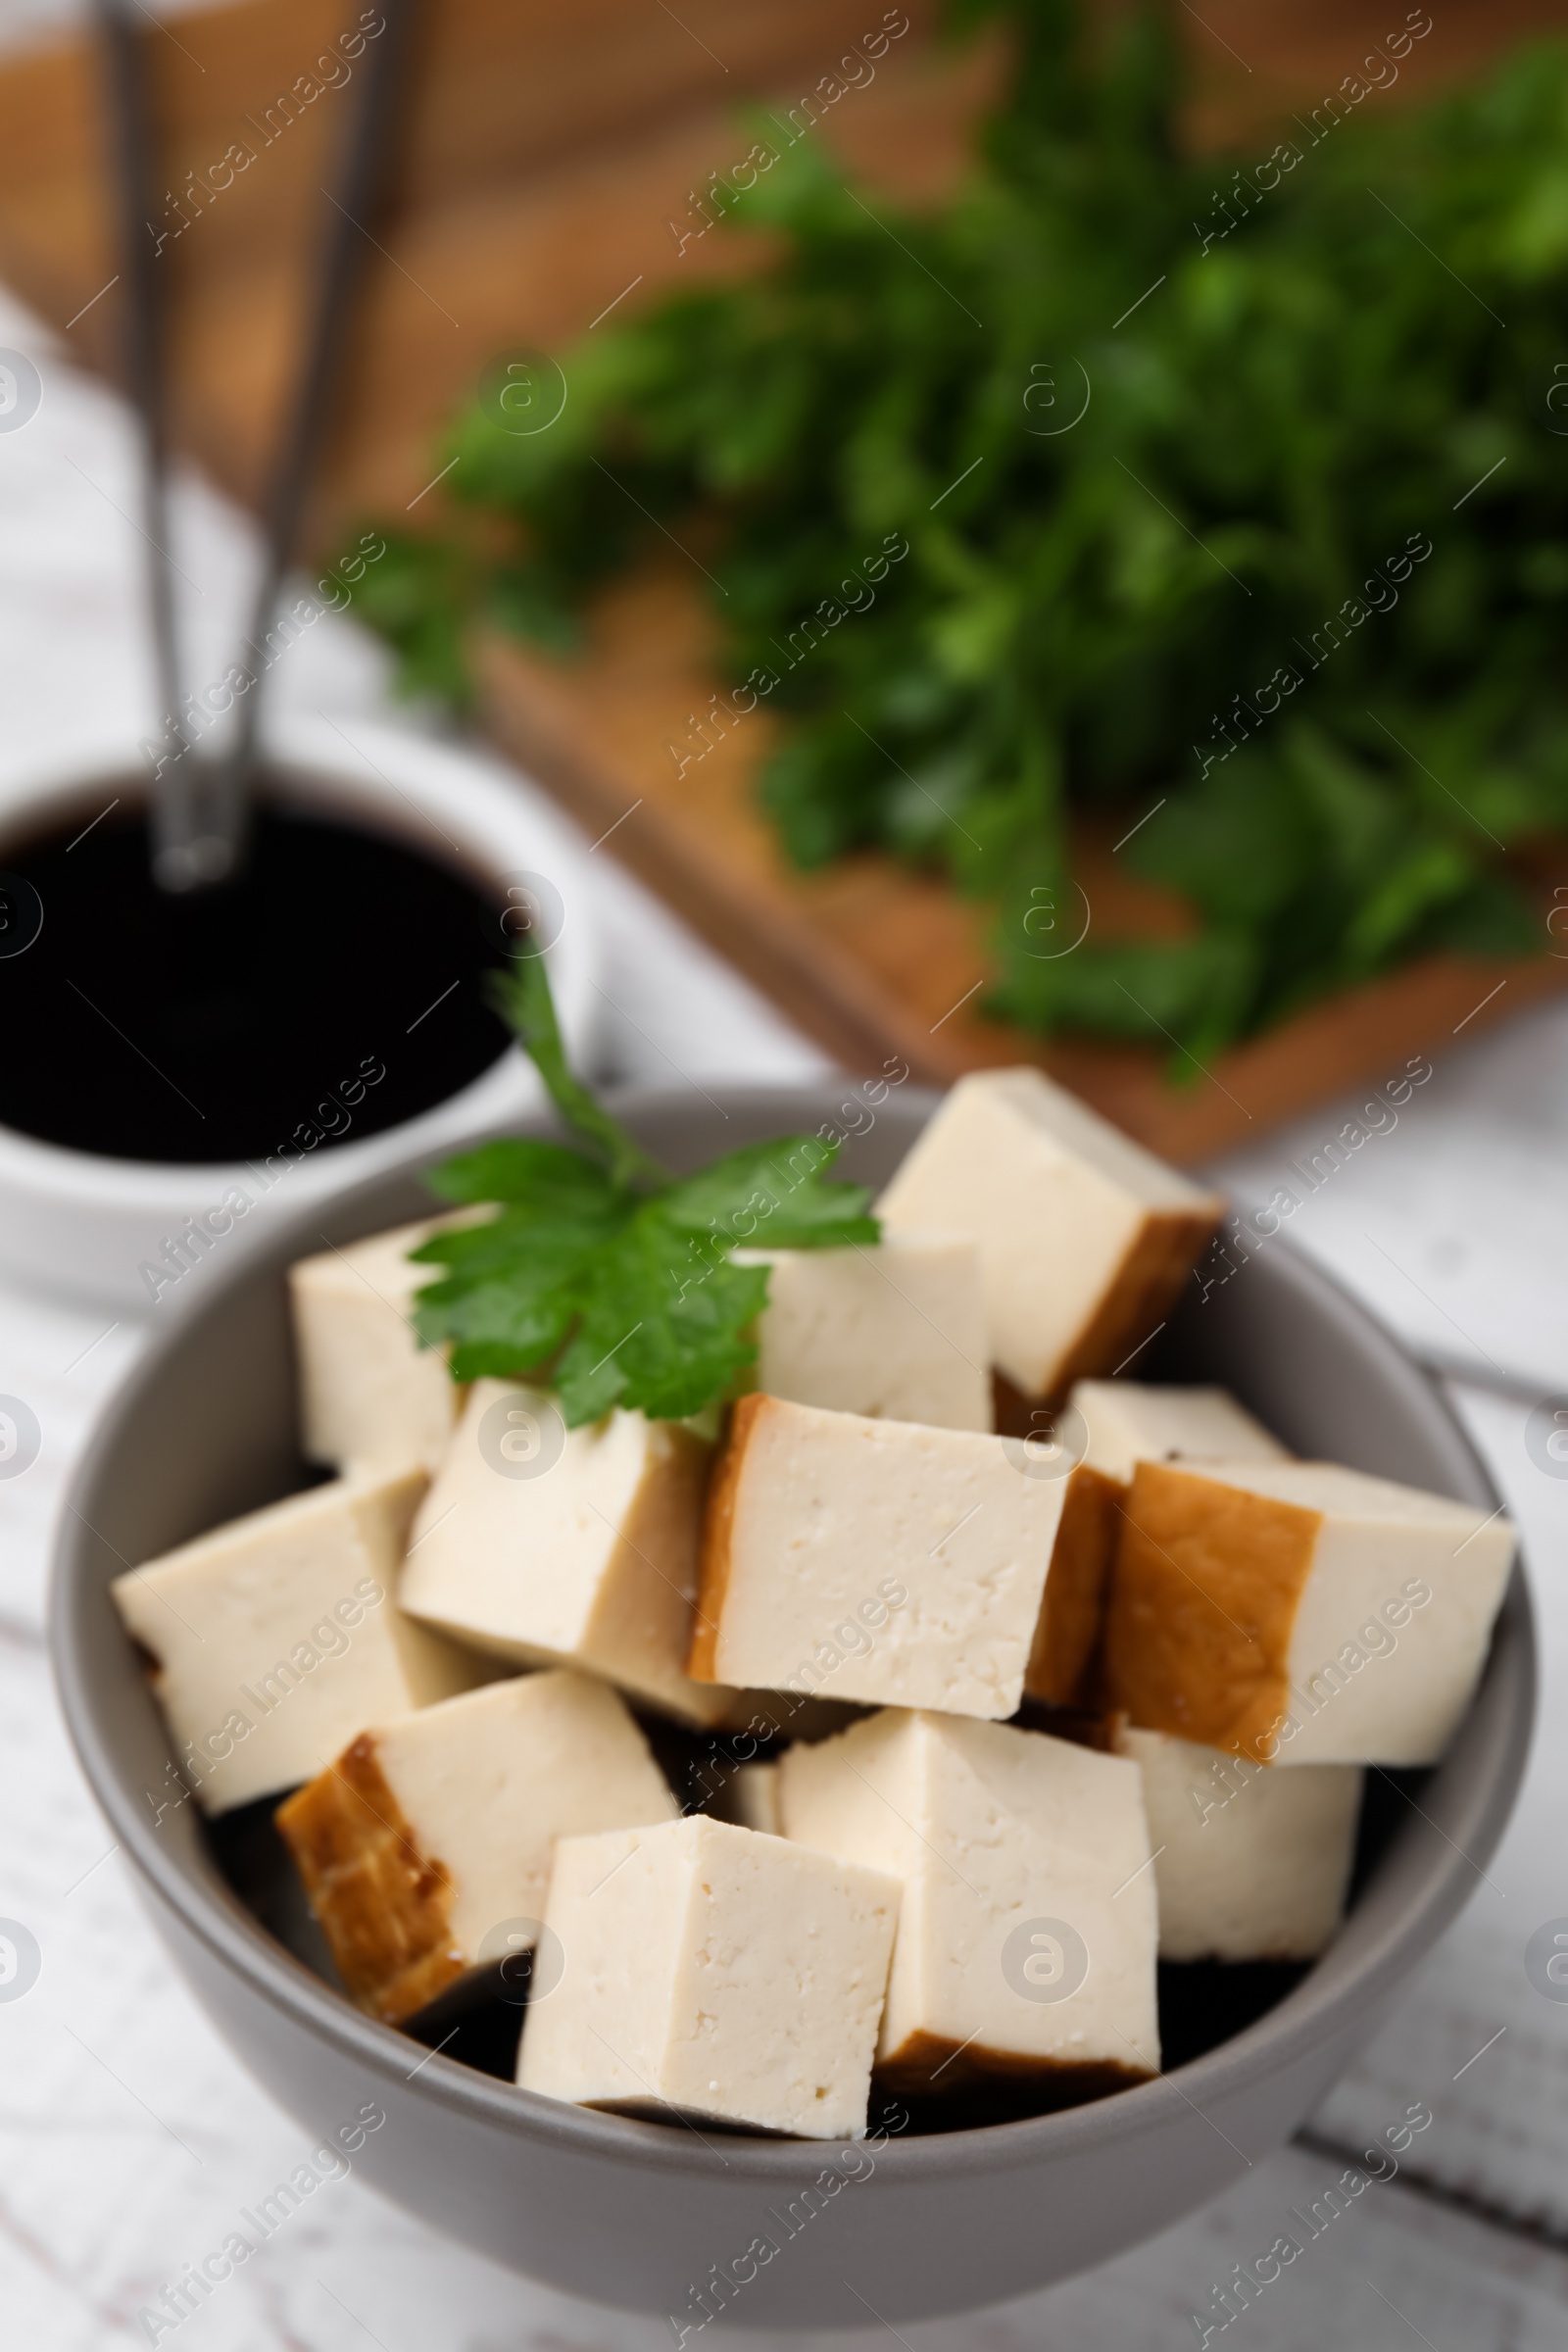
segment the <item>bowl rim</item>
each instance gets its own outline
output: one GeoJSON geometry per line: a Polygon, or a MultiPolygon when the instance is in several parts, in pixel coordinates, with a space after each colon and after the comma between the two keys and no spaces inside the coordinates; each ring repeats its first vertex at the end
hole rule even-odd
{"type": "MultiPolygon", "coordinates": [[[[1189,2108],[1203,2113],[1321,2047],[1331,2013],[1362,2014],[1349,1997],[1356,1987],[1389,1993],[1416,1956],[1460,1909],[1463,1893],[1494,1850],[1513,1808],[1534,1733],[1538,1649],[1528,1587],[1516,1555],[1473,1710],[1485,1687],[1506,1667],[1522,1690],[1491,1783],[1465,1790],[1462,1838],[1439,1830],[1450,1850],[1431,1867],[1419,1900],[1385,1925],[1347,1978],[1317,1965],[1269,2011],[1215,2047],[1151,2080],[1072,2108],[951,2132],[878,2138],[878,2167],[889,2180],[932,2183],[957,2173],[1004,2171],[1155,2132],[1189,2108]]],[[[183,1347],[188,1331],[222,1314],[229,1288],[303,1254],[301,1219],[290,1216],[244,1262],[182,1302],[112,1397],[69,1482],[58,1523],[50,1573],[50,1648],[63,1713],[82,1773],[134,1873],[197,1941],[256,1997],[375,2075],[407,2081],[408,2036],[366,2015],[272,1937],[233,1891],[219,1898],[183,1871],[136,1805],[89,1707],[76,1619],[98,1596],[84,1552],[99,1461],[131,1410],[139,1386],[183,1347]]],[[[594,2161],[624,2168],[677,2162],[696,2180],[783,2186],[816,2148],[823,2156],[836,2142],[724,2132],[720,2137],[545,2098],[435,2052],[417,2066],[421,2096],[488,2128],[551,2141],[594,2161]]],[[[1329,1308],[1442,1436],[1471,1499],[1500,1504],[1490,1476],[1435,1382],[1365,1307],[1283,1234],[1273,1261],[1292,1287],[1329,1308]]],[[[778,1105],[781,1121],[829,1114],[844,1086],[820,1083],[722,1086],[716,1091],[728,1109],[778,1105]]],[[[605,1102],[628,1122],[690,1105],[688,1089],[625,1087],[606,1091],[605,1102]]],[[[333,1218],[353,1218],[359,1202],[432,1164],[428,1152],[413,1152],[333,1200],[333,1218]]],[[[505,1132],[562,1133],[547,1113],[510,1123],[505,1132]]],[[[905,1101],[934,1107],[940,1093],[911,1086],[905,1101]]]]}

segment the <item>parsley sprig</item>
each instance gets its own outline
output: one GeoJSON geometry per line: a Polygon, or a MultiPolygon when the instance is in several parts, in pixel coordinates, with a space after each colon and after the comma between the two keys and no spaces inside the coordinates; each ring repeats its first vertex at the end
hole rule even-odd
{"type": "Polygon", "coordinates": [[[864,1187],[826,1179],[839,1146],[813,1136],[789,1136],[730,1152],[689,1177],[674,1177],[651,1156],[569,1070],[542,956],[530,956],[497,979],[496,1001],[540,1073],[556,1108],[585,1148],[528,1139],[491,1142],[443,1165],[428,1179],[441,1197],[458,1205],[494,1204],[494,1217],[439,1232],[410,1254],[446,1272],[416,1298],[416,1326],[424,1345],[450,1344],[453,1378],[528,1377],[552,1387],[567,1426],[586,1424],[619,1404],[658,1418],[684,1418],[731,1393],[758,1352],[751,1329],[767,1300],[768,1269],[733,1263],[736,1247],[821,1248],[875,1244],[881,1235],[864,1187]]]}
{"type": "MultiPolygon", "coordinates": [[[[808,869],[872,848],[949,875],[995,922],[993,1010],[1033,1029],[1177,1043],[1189,1078],[1230,1042],[1430,950],[1494,955],[1551,945],[1519,881],[1542,836],[1568,827],[1568,40],[1550,40],[1408,107],[1392,60],[1437,58],[1446,34],[1391,34],[1387,64],[1359,60],[1322,103],[1250,136],[1234,161],[1190,154],[1173,8],[1090,9],[1086,0],[949,0],[955,19],[1006,18],[1016,63],[964,185],[945,203],[906,212],[886,190],[848,190],[829,128],[763,114],[710,160],[755,159],[670,225],[685,258],[644,314],[630,300],[565,357],[571,399],[554,429],[521,438],[492,377],[436,453],[453,500],[435,540],[396,535],[359,592],[419,689],[465,690],[466,633],[497,625],[561,648],[605,580],[697,527],[714,582],[730,710],[785,716],[760,791],[787,855],[808,869]],[[1082,942],[1068,860],[1068,813],[1121,850],[1115,863],[1186,904],[1185,929],[1117,932],[1106,905],[1082,942]],[[727,231],[689,241],[711,209],[771,240],[722,281],[696,273],[727,231]],[[876,571],[891,533],[908,552],[876,571]]],[[[709,738],[695,725],[670,751],[696,774],[709,738]]]]}

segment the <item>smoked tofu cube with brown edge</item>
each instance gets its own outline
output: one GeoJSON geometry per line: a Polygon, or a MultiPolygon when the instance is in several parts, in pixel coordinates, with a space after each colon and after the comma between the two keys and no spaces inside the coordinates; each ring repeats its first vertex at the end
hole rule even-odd
{"type": "Polygon", "coordinates": [[[1341,1924],[1353,1858],[1364,1773],[1358,1765],[1315,1764],[1283,1773],[1162,1734],[1123,1727],[1115,1734],[1115,1750],[1139,1764],[1154,1860],[1161,1958],[1170,1961],[1306,1961],[1319,1956],[1341,1924]]]}
{"type": "Polygon", "coordinates": [[[935,1714],[886,1710],[821,1745],[792,1747],[779,1762],[781,1813],[787,1838],[896,1877],[904,1889],[876,2064],[879,2079],[892,2090],[941,2092],[995,2076],[1037,2077],[1044,2098],[1065,2105],[1147,2079],[1160,2068],[1156,1998],[1156,1902],[1140,1775],[1136,1764],[1038,1733],[935,1714]]]}
{"type": "MultiPolygon", "coordinates": [[[[1061,1517],[1025,1685],[1028,1695],[1054,1706],[1083,1709],[1096,1704],[1098,1656],[1111,1569],[1133,1470],[1139,1458],[1168,1459],[1193,1455],[1230,1459],[1289,1459],[1288,1451],[1223,1389],[1168,1387],[1082,1380],[1073,1387],[1063,1428],[1055,1435],[1082,1455],[1067,1475],[1061,1517]]],[[[1026,1439],[1036,1470],[1049,1467],[1044,1452],[1026,1439]]]]}
{"type": "Polygon", "coordinates": [[[871,2070],[898,1911],[899,1887],[884,1875],[700,1815],[661,1826],[559,1842],[544,1915],[547,1931],[559,1941],[559,1987],[526,2011],[515,2079],[523,2089],[578,2104],[822,2139],[864,2136],[871,2070]]]}
{"type": "Polygon", "coordinates": [[[890,1234],[879,1248],[734,1252],[735,1262],[769,1266],[768,1302],[757,1325],[759,1359],[753,1375],[756,1389],[789,1400],[862,1415],[987,1432],[993,1427],[986,1321],[977,1250],[962,1236],[890,1234]]]}
{"type": "Polygon", "coordinates": [[[390,2024],[402,2022],[477,1965],[534,1948],[556,1838],[671,1820],[678,1808],[622,1698],[608,1686],[571,1672],[516,1676],[362,1734],[328,1769],[287,1800],[276,1816],[346,1988],[359,2005],[390,2024]]]}
{"type": "Polygon", "coordinates": [[[936,1229],[968,1235],[980,1250],[990,1358],[998,1373],[998,1423],[1022,1435],[1036,1401],[1061,1399],[1075,1379],[1116,1369],[1164,1319],[1223,1212],[1223,1200],[1166,1166],[1036,1069],[1020,1068],[970,1074],[957,1082],[915,1143],[876,1206],[886,1230],[936,1229]]]}
{"type": "Polygon", "coordinates": [[[1423,1766],[1439,1760],[1476,1687],[1512,1558],[1514,1531],[1500,1516],[1336,1465],[1293,1461],[1219,1465],[1139,1464],[1134,1475],[1113,1573],[1105,1642],[1106,1698],[1138,1728],[1160,1731],[1258,1762],[1423,1766]]]}
{"type": "Polygon", "coordinates": [[[288,1275],[298,1372],[301,1447],[308,1459],[344,1469],[371,1464],[435,1470],[451,1439],[466,1392],[452,1381],[445,1350],[420,1348],[413,1323],[415,1293],[440,1277],[440,1267],[412,1264],[407,1253],[452,1220],[436,1219],[408,1225],[298,1261],[288,1275]]]}
{"type": "Polygon", "coordinates": [[[697,1622],[689,1670],[696,1677],[841,1699],[926,1706],[1002,1719],[1016,1711],[1061,1505],[1062,1483],[1024,1476],[1017,1444],[992,1436],[825,1411],[753,1393],[739,1400],[710,1494],[697,1622]]]}
{"type": "Polygon", "coordinates": [[[567,1430],[553,1399],[517,1384],[478,1381],[417,1517],[399,1594],[404,1609],[465,1642],[525,1665],[583,1667],[612,1682],[640,1701],[699,1727],[720,1720],[733,1694],[691,1683],[684,1668],[692,1631],[703,1500],[711,1448],[679,1425],[617,1409],[594,1424],[567,1430]]]}
{"type": "MultiPolygon", "coordinates": [[[[1097,1702],[1097,1674],[1110,1576],[1126,1490],[1117,1482],[1079,1462],[1059,1483],[1062,1504],[1023,1685],[1027,1695],[1048,1705],[1074,1710],[1093,1710],[1097,1702]]],[[[1009,1440],[1009,1444],[1027,1447],[1029,1441],[1009,1440]]]]}
{"type": "Polygon", "coordinates": [[[115,1579],[110,1589],[125,1627],[147,1658],[154,1690],[200,1806],[212,1816],[307,1781],[325,1768],[365,1724],[405,1714],[495,1678],[494,1664],[444,1640],[405,1617],[392,1598],[411,1519],[426,1483],[423,1472],[367,1473],[327,1483],[230,1523],[115,1579]]]}

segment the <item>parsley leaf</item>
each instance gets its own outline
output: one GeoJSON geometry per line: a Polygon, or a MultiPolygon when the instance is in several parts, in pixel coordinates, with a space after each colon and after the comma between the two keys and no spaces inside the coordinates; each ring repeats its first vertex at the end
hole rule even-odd
{"type": "Polygon", "coordinates": [[[456,1203],[506,1202],[540,1218],[591,1213],[606,1208],[618,1198],[618,1189],[607,1172],[575,1151],[560,1145],[525,1138],[494,1141],[444,1164],[427,1179],[440,1196],[456,1203]]]}
{"type": "Polygon", "coordinates": [[[836,1156],[837,1147],[813,1137],[796,1137],[737,1150],[671,1187],[660,1205],[671,1225],[683,1233],[702,1233],[723,1226],[740,1247],[752,1241],[774,1248],[839,1247],[877,1241],[880,1228],[863,1207],[863,1188],[815,1182],[836,1156]]]}
{"type": "Polygon", "coordinates": [[[465,1207],[495,1203],[495,1216],[439,1231],[410,1255],[444,1272],[416,1297],[416,1324],[423,1345],[450,1345],[454,1379],[528,1377],[552,1385],[568,1427],[598,1419],[616,1405],[670,1419],[684,1418],[735,1391],[758,1352],[751,1332],[767,1299],[768,1268],[733,1263],[732,1250],[749,1245],[795,1249],[874,1245],[881,1236],[865,1188],[826,1179],[839,1148],[815,1137],[791,1136],[734,1151],[689,1177],[670,1178],[569,1071],[542,956],[531,956],[499,983],[498,998],[562,1115],[592,1151],[526,1139],[492,1142],[446,1163],[429,1179],[440,1197],[465,1207]]]}
{"type": "Polygon", "coordinates": [[[614,1239],[583,1265],[578,1289],[579,1322],[556,1368],[561,1407],[569,1425],[597,1418],[616,1403],[637,1405],[653,1417],[682,1418],[728,1392],[758,1352],[746,1332],[767,1301],[766,1268],[738,1268],[722,1254],[700,1263],[682,1231],[655,1200],[641,1205],[614,1239]]]}

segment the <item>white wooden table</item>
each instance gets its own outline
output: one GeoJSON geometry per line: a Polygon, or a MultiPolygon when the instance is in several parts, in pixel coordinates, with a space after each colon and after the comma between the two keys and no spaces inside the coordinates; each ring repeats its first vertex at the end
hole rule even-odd
{"type": "MultiPolygon", "coordinates": [[[[1568,1483],[1539,1469],[1523,1448],[1524,1418],[1545,1389],[1568,1389],[1568,1254],[1563,1251],[1568,1012],[1548,1008],[1446,1057],[1408,1113],[1304,1202],[1294,1232],[1417,1346],[1484,1377],[1451,1393],[1529,1541],[1544,1642],[1544,1705],[1530,1779],[1506,1843],[1398,2012],[1316,2118],[1307,2141],[1255,2163],[1240,2188],[1199,2217],[1089,2278],[976,2319],[903,2328],[906,2345],[996,2352],[1140,2352],[1200,2341],[1193,2319],[1233,2265],[1266,2251],[1290,2207],[1308,2208],[1370,2135],[1418,2099],[1434,2113],[1400,2179],[1372,2188],[1225,2332],[1269,2352],[1343,2342],[1399,2352],[1534,2352],[1568,2341],[1568,2009],[1532,1986],[1522,1957],[1532,1932],[1568,1911],[1564,1787],[1568,1772],[1568,1483]]],[[[13,1293],[0,1296],[0,1393],[24,1396],[44,1431],[38,1460],[0,1490],[0,1910],[36,1936],[42,1970],[23,1998],[0,1999],[0,2298],[9,2341],[34,2352],[95,2352],[151,2339],[137,2313],[304,2152],[304,2135],[233,2062],[167,1970],[66,1745],[42,1649],[45,1553],[65,1476],[144,1335],[129,1323],[13,1293]]],[[[118,728],[131,746],[149,721],[145,652],[129,622],[139,569],[129,434],[115,401],[72,371],[30,321],[0,301],[0,345],[24,348],[44,373],[44,403],[25,430],[0,436],[0,788],[34,762],[118,728]]],[[[422,2230],[351,2178],[329,2183],[178,2332],[198,2352],[579,2352],[667,2344],[666,2325],[576,2303],[517,2279],[422,2230]]],[[[612,948],[602,1055],[604,1072],[669,1083],[817,1076],[823,1058],[605,858],[601,911],[612,948]]],[[[187,600],[193,662],[220,665],[235,633],[251,541],[242,520],[195,483],[179,498],[175,557],[196,587],[187,600]]],[[[276,673],[281,703],[342,713],[385,705],[386,663],[347,620],[326,619],[301,639],[276,673]]],[[[1332,1109],[1249,1147],[1224,1171],[1238,1190],[1262,1198],[1340,1124],[1332,1109]]]]}

